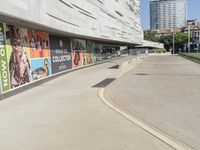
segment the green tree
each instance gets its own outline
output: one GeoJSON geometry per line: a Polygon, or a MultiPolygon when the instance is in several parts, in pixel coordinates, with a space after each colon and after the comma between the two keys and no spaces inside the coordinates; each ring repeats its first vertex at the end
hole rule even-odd
{"type": "Polygon", "coordinates": [[[164,34],[159,38],[159,42],[164,44],[165,49],[168,51],[169,51],[173,44],[173,35],[169,34],[171,35],[164,35],[164,34]]]}
{"type": "Polygon", "coordinates": [[[159,42],[159,38],[157,37],[156,37],[155,33],[154,33],[150,31],[144,31],[144,40],[146,40],[154,42],[159,42]]]}
{"type": "MultiPolygon", "coordinates": [[[[188,40],[188,35],[187,33],[179,32],[180,33],[175,33],[175,42],[174,40],[175,44],[174,42],[175,46],[175,49],[179,49],[179,48],[183,49],[185,43],[186,44],[188,40]]],[[[173,34],[164,35],[164,34],[159,38],[159,42],[163,43],[165,48],[165,49],[169,51],[171,47],[172,49],[173,45],[173,34]]]]}
{"type": "Polygon", "coordinates": [[[188,42],[188,34],[187,33],[179,32],[181,33],[176,33],[175,36],[175,46],[178,47],[182,47],[184,44],[188,42]]]}

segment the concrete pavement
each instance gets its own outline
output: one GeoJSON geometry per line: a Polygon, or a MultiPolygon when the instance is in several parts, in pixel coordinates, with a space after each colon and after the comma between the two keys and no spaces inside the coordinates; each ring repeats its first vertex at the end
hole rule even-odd
{"type": "Polygon", "coordinates": [[[200,119],[199,121],[200,113],[200,91],[199,93],[200,85],[200,65],[196,63],[190,61],[178,56],[161,56],[150,56],[135,68],[105,88],[105,97],[109,100],[121,110],[128,113],[133,116],[141,120],[148,125],[155,128],[159,132],[175,141],[180,143],[189,148],[196,149],[200,149],[200,137],[199,139],[200,131],[200,119]]]}
{"type": "Polygon", "coordinates": [[[0,102],[0,149],[3,150],[66,150],[134,150],[171,150],[172,148],[137,126],[122,116],[108,108],[97,96],[99,88],[93,86],[105,79],[110,78],[114,78],[121,73],[121,69],[112,69],[112,67],[118,65],[131,58],[131,57],[122,59],[76,71],[62,76],[49,82],[4,100],[0,102]]]}

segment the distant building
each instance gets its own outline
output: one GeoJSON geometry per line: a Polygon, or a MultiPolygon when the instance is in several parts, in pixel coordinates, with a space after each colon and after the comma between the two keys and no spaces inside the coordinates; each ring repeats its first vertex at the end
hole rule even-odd
{"type": "Polygon", "coordinates": [[[187,22],[187,26],[186,26],[181,30],[184,32],[188,33],[188,30],[190,32],[193,43],[200,43],[200,21],[199,23],[196,19],[194,20],[188,20],[187,22]]]}
{"type": "Polygon", "coordinates": [[[155,34],[155,36],[159,37],[163,35],[169,35],[173,33],[177,33],[181,32],[188,33],[188,31],[190,32],[192,41],[194,42],[192,43],[200,43],[200,22],[199,22],[195,19],[193,20],[188,20],[186,25],[185,26],[181,28],[177,28],[163,29],[156,29],[146,30],[143,32],[150,32],[154,34],[155,34]]]}
{"type": "Polygon", "coordinates": [[[158,37],[162,36],[163,35],[169,35],[173,33],[175,33],[182,32],[182,28],[172,28],[168,29],[155,29],[144,31],[145,32],[151,31],[149,32],[153,33],[158,37]]]}
{"type": "MultiPolygon", "coordinates": [[[[164,35],[164,36],[167,35],[172,35],[174,33],[184,32],[185,33],[190,34],[190,46],[191,50],[199,49],[200,51],[200,22],[199,22],[195,19],[193,20],[188,20],[187,23],[184,27],[180,28],[163,29],[157,29],[145,30],[144,33],[149,33],[147,32],[153,33],[156,37],[160,37],[164,35]]],[[[187,48],[187,44],[189,43],[185,43],[185,46],[184,44],[185,49],[187,48]]]]}
{"type": "Polygon", "coordinates": [[[187,0],[151,0],[150,3],[150,23],[151,29],[162,29],[185,27],[187,20],[187,0]]]}

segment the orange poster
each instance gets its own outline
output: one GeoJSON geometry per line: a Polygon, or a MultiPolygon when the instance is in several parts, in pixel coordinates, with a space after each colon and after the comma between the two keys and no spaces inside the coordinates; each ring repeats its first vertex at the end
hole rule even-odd
{"type": "Polygon", "coordinates": [[[43,58],[50,57],[49,39],[49,37],[48,33],[43,32],[39,32],[29,29],[28,31],[29,45],[29,49],[31,58],[43,58]]]}

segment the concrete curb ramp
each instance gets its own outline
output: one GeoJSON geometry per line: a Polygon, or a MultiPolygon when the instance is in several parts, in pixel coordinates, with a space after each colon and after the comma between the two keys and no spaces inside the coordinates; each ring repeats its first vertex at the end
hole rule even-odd
{"type": "MultiPolygon", "coordinates": [[[[180,142],[166,135],[157,129],[156,129],[147,123],[143,121],[135,116],[131,115],[127,112],[123,111],[120,107],[113,103],[113,102],[110,98],[109,100],[105,98],[104,94],[105,90],[105,88],[101,88],[98,94],[99,97],[103,102],[105,104],[110,108],[119,114],[127,119],[141,128],[158,139],[162,141],[168,145],[176,150],[195,150],[180,142]]],[[[136,57],[131,61],[127,61],[122,64],[120,68],[121,69],[125,69],[116,77],[119,78],[126,73],[132,69],[138,64],[142,61],[141,60],[140,58],[138,62],[138,58],[136,57]],[[131,66],[128,65],[131,64],[131,66]]],[[[143,57],[144,59],[144,56],[143,57]]]]}

